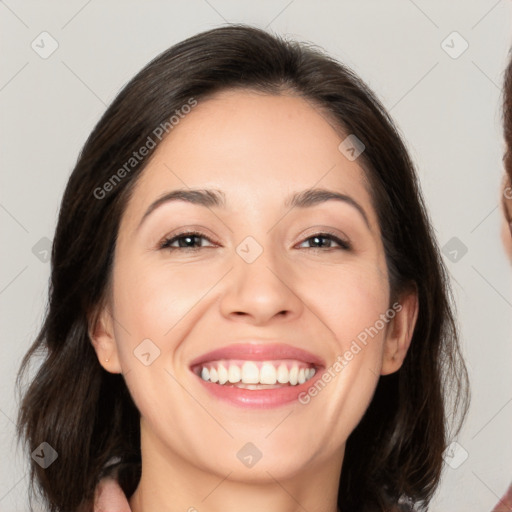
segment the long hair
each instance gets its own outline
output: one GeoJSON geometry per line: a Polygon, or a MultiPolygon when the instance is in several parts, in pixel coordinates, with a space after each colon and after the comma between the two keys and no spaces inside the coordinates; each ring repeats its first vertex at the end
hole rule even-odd
{"type": "Polygon", "coordinates": [[[507,173],[511,183],[512,183],[512,47],[509,52],[509,61],[504,75],[503,94],[503,121],[504,135],[506,146],[504,157],[504,162],[506,173],[507,173]]]}
{"type": "Polygon", "coordinates": [[[397,128],[372,91],[350,70],[313,45],[295,42],[246,25],[229,25],[203,32],[173,46],[151,61],[123,88],[90,134],[69,179],[61,207],[52,249],[49,303],[41,331],[23,359],[16,382],[21,391],[23,376],[36,356],[43,357],[35,375],[22,392],[17,431],[30,453],[45,441],[59,454],[56,462],[44,468],[31,458],[31,492],[39,492],[52,512],[68,512],[91,501],[96,484],[109,468],[114,469],[126,495],[131,496],[137,486],[141,468],[139,415],[121,375],[111,375],[100,366],[88,335],[88,320],[104,299],[108,288],[120,219],[134,186],[153,153],[126,167],[134,151],[163,134],[172,133],[171,118],[192,101],[202,102],[221,90],[243,88],[274,95],[296,94],[328,114],[342,136],[353,134],[367,147],[358,160],[369,181],[384,246],[392,295],[414,287],[419,296],[419,313],[410,349],[399,372],[381,377],[368,410],[347,441],[339,489],[339,507],[349,511],[398,510],[399,503],[408,502],[425,509],[440,480],[444,451],[450,438],[448,418],[463,418],[467,403],[467,373],[460,354],[449,282],[425,209],[415,171],[397,128]]]}

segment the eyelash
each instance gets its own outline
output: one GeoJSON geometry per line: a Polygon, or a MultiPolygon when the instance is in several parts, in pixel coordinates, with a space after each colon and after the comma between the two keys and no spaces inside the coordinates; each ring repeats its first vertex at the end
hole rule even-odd
{"type": "MultiPolygon", "coordinates": [[[[159,249],[172,251],[179,250],[184,250],[188,252],[195,252],[205,247],[170,247],[172,243],[183,238],[189,238],[193,236],[206,239],[211,243],[216,243],[199,231],[191,231],[180,233],[172,237],[166,238],[159,243],[159,249]]],[[[333,241],[339,245],[339,248],[328,247],[325,249],[331,249],[329,250],[338,249],[347,251],[352,249],[350,242],[341,239],[333,233],[327,232],[318,232],[304,239],[303,243],[314,238],[325,238],[333,241]]],[[[321,250],[324,248],[318,247],[311,247],[308,249],[321,250]]]]}

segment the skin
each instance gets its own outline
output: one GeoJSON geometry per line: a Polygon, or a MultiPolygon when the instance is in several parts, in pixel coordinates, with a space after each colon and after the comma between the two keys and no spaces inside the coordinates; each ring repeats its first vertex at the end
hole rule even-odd
{"type": "Polygon", "coordinates": [[[509,176],[505,175],[503,182],[502,189],[501,207],[502,211],[501,236],[502,242],[509,260],[512,260],[512,185],[509,176]]]}
{"type": "Polygon", "coordinates": [[[251,338],[288,343],[321,356],[329,366],[350,347],[351,342],[390,308],[388,277],[380,231],[363,170],[357,160],[351,162],[337,149],[344,137],[327,117],[301,98],[289,95],[274,96],[239,90],[224,91],[194,108],[158,147],[138,183],[122,217],[114,259],[112,285],[106,302],[90,331],[99,362],[109,372],[122,373],[141,415],[142,478],[129,504],[134,512],[191,510],[212,511],[308,510],[336,512],[337,492],[346,439],[361,419],[372,397],[380,375],[398,371],[409,347],[417,314],[417,298],[413,292],[398,298],[402,309],[307,406],[294,402],[274,409],[244,410],[211,396],[189,369],[189,362],[207,351],[251,338]],[[181,201],[165,203],[141,221],[150,204],[167,192],[181,188],[219,189],[226,195],[226,208],[210,208],[181,201]],[[307,208],[285,208],[285,197],[316,186],[349,195],[366,213],[368,225],[357,209],[347,203],[332,200],[307,208]],[[159,241],[189,228],[201,231],[209,239],[197,239],[198,249],[159,249],[159,241]],[[236,247],[249,235],[264,249],[261,255],[250,265],[236,253],[236,247]],[[150,338],[161,354],[147,367],[132,354],[142,340],[150,338]],[[258,447],[263,457],[250,469],[240,462],[236,453],[249,441],[258,447]],[[324,238],[318,245],[311,237],[328,229],[352,245],[349,251],[324,238]]]}

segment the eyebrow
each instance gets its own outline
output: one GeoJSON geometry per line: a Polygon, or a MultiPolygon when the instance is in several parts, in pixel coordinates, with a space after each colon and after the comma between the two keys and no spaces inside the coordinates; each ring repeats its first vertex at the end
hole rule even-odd
{"type": "MultiPolygon", "coordinates": [[[[225,194],[221,190],[215,189],[177,189],[165,194],[156,200],[148,207],[139,224],[139,228],[148,216],[162,205],[170,202],[181,201],[210,208],[226,208],[226,202],[225,194]]],[[[298,208],[309,208],[326,202],[332,200],[343,202],[351,206],[358,211],[363,218],[369,229],[370,227],[368,217],[363,207],[355,200],[350,196],[326,189],[318,188],[313,189],[309,189],[293,194],[285,200],[284,205],[287,209],[298,208]]]]}

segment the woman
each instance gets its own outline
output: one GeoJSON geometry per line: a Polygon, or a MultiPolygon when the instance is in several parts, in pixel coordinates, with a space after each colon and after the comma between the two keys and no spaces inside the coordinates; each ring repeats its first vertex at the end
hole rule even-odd
{"type": "MultiPolygon", "coordinates": [[[[511,58],[506,69],[503,88],[503,121],[504,135],[506,148],[503,160],[505,169],[504,183],[502,193],[502,198],[501,203],[503,211],[502,238],[508,256],[512,261],[512,58],[511,58]]],[[[493,512],[510,512],[512,509],[512,482],[505,494],[493,510],[493,512]]]]}
{"type": "Polygon", "coordinates": [[[317,50],[242,24],[203,32],[170,48],[147,65],[121,92],[90,135],[66,187],[54,241],[49,311],[43,328],[23,362],[20,377],[37,352],[44,351],[45,360],[24,395],[19,418],[20,432],[32,452],[45,440],[59,455],[45,470],[34,461],[31,474],[51,510],[92,510],[94,490],[117,479],[133,511],[210,509],[388,511],[426,507],[439,482],[445,448],[452,439],[446,417],[466,408],[466,372],[460,356],[445,272],[423,204],[413,166],[395,126],[372,92],[349,70],[317,50]]]}
{"type": "Polygon", "coordinates": [[[503,220],[502,239],[508,255],[512,260],[512,57],[505,72],[503,91],[503,124],[506,149],[503,159],[505,170],[504,183],[501,203],[504,215],[503,220]]]}

